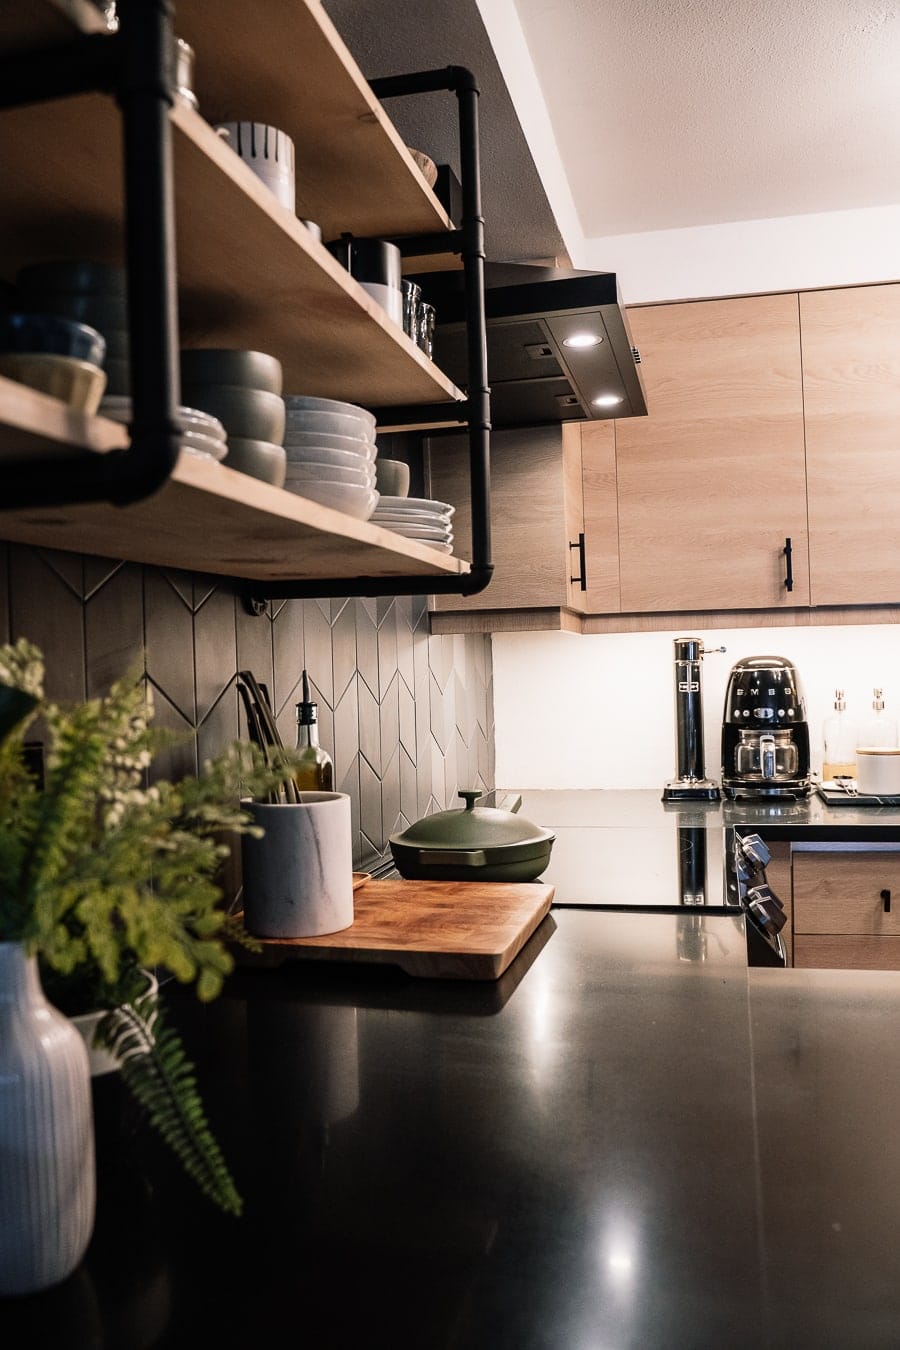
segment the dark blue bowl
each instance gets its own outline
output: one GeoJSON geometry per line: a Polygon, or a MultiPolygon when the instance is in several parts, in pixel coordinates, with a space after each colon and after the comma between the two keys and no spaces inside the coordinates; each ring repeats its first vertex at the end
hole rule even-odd
{"type": "Polygon", "coordinates": [[[53,315],[14,313],[0,316],[0,352],[31,353],[45,353],[70,356],[101,367],[105,356],[106,348],[105,339],[97,330],[83,323],[53,315]]]}

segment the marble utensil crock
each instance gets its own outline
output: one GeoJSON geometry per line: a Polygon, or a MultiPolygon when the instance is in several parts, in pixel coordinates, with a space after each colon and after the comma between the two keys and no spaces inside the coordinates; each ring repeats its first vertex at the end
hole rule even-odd
{"type": "Polygon", "coordinates": [[[287,938],[320,936],[343,930],[353,923],[353,891],[350,796],[332,792],[300,792],[298,804],[245,803],[245,807],[265,833],[263,837],[242,836],[244,922],[249,932],[261,937],[287,938]]]}
{"type": "Polygon", "coordinates": [[[27,1294],[46,1289],[64,1280],[79,1264],[92,1234],[95,1208],[95,1165],[91,1091],[87,1052],[82,1039],[70,1021],[48,1003],[41,988],[36,961],[18,942],[0,942],[0,1296],[27,1294]]]}

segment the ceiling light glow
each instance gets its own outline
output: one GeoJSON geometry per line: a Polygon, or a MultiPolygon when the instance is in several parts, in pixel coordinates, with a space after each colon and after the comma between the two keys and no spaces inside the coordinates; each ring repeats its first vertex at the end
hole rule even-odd
{"type": "Polygon", "coordinates": [[[563,340],[563,345],[570,348],[581,349],[591,348],[598,345],[603,341],[602,337],[594,333],[586,332],[576,332],[563,340]]]}
{"type": "Polygon", "coordinates": [[[594,406],[603,407],[611,407],[619,404],[624,400],[621,396],[610,394],[604,394],[596,397],[592,400],[594,406]]]}

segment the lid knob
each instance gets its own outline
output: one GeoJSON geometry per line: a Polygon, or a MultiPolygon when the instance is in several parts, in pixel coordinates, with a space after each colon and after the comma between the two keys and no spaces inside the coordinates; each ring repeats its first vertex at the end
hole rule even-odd
{"type": "Polygon", "coordinates": [[[474,809],[475,803],[483,794],[478,790],[460,790],[457,795],[465,801],[465,810],[470,811],[474,809]]]}

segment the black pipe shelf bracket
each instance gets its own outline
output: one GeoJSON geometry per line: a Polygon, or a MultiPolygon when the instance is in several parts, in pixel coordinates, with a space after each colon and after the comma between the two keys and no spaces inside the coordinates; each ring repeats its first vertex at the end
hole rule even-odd
{"type": "MultiPolygon", "coordinates": [[[[126,267],[129,324],[132,413],[129,448],[101,455],[85,453],[63,460],[32,457],[4,461],[0,478],[0,497],[6,510],[96,502],[124,505],[152,495],[167,482],[177,462],[181,439],[176,417],[180,399],[173,151],[169,110],[174,102],[174,7],[170,0],[131,0],[120,6],[116,34],[84,35],[54,47],[0,57],[0,109],[95,92],[114,94],[123,118],[126,267]]],[[[371,86],[378,99],[441,91],[454,92],[458,101],[462,207],[459,229],[399,239],[400,250],[410,257],[443,251],[462,254],[467,318],[467,397],[462,403],[384,410],[385,418],[447,422],[449,409],[467,426],[470,458],[473,554],[468,574],[273,581],[233,578],[250,613],[261,613],[266,599],[364,595],[476,594],[487,586],[492,574],[490,526],[490,395],[487,372],[484,284],[484,224],[481,201],[477,82],[467,68],[451,67],[372,81],[371,86]]]]}
{"type": "Polygon", "coordinates": [[[490,392],[488,384],[484,282],[484,222],[481,197],[478,109],[479,91],[474,75],[464,67],[451,67],[373,80],[369,84],[378,99],[445,91],[455,93],[458,104],[462,207],[459,227],[449,232],[394,238],[404,256],[423,256],[430,253],[456,252],[462,255],[465,289],[468,382],[465,401],[455,404],[410,405],[375,410],[380,422],[447,422],[449,414],[459,417],[468,433],[472,521],[472,558],[469,573],[459,576],[356,577],[326,581],[314,579],[265,582],[248,580],[239,584],[249,613],[261,613],[262,599],[447,594],[469,596],[483,591],[492,577],[490,501],[490,392]]]}
{"type": "Polygon", "coordinates": [[[79,36],[66,44],[0,58],[0,107],[14,107],[92,92],[114,94],[123,119],[125,228],[132,407],[129,448],[102,455],[87,453],[63,460],[34,457],[4,461],[0,492],[5,509],[101,502],[125,504],[146,498],[166,483],[178,459],[181,437],[175,414],[180,402],[172,133],[168,113],[174,101],[174,26],[171,0],[131,0],[120,6],[116,34],[79,36]]]}

